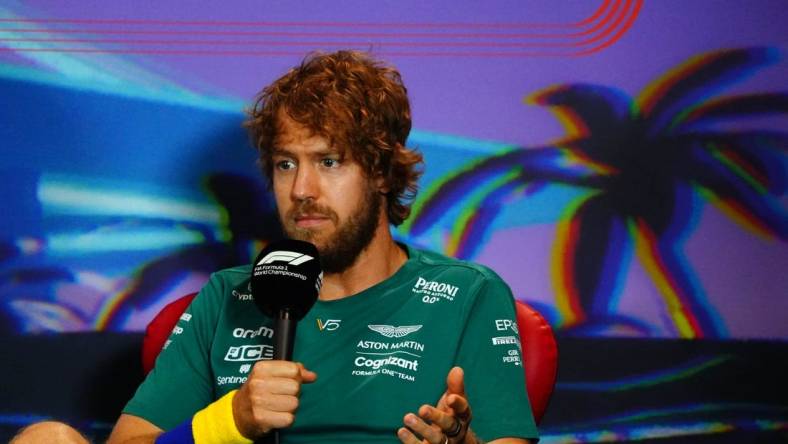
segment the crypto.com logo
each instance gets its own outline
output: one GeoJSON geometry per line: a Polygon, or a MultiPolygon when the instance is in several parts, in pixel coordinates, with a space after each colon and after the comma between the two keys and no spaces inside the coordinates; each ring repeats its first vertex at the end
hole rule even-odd
{"type": "Polygon", "coordinates": [[[314,259],[313,257],[305,254],[295,252],[280,250],[282,251],[275,251],[268,254],[257,263],[258,266],[268,264],[275,262],[284,262],[296,266],[314,259]]]}

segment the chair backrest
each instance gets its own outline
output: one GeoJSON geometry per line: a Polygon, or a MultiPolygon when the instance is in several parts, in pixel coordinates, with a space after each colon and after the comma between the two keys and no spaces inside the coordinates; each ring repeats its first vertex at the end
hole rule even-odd
{"type": "Polygon", "coordinates": [[[554,334],[549,324],[540,313],[525,303],[518,300],[516,304],[516,312],[519,335],[522,347],[523,363],[526,379],[526,386],[535,422],[539,423],[546,410],[556,382],[558,361],[558,349],[554,334]]]}
{"type": "MultiPolygon", "coordinates": [[[[516,305],[518,329],[522,347],[524,368],[528,394],[535,421],[539,422],[544,414],[555,384],[557,371],[557,346],[551,327],[538,312],[519,300],[516,305]]],[[[142,349],[142,357],[143,369],[146,375],[153,367],[156,359],[177,322],[196,294],[192,293],[184,296],[165,306],[147,326],[142,349]]]]}
{"type": "Polygon", "coordinates": [[[149,323],[146,328],[142,349],[142,365],[145,376],[152,370],[156,359],[179,319],[197,293],[192,293],[181,297],[165,306],[149,323]]]}

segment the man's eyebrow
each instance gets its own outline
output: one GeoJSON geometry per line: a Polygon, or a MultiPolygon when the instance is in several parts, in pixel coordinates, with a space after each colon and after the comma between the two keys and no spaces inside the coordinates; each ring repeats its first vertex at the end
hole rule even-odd
{"type": "MultiPolygon", "coordinates": [[[[345,150],[341,150],[333,147],[327,147],[322,149],[317,150],[309,152],[309,156],[314,157],[320,157],[334,155],[338,155],[343,158],[345,157],[345,150]]],[[[293,151],[286,148],[275,146],[271,148],[271,155],[274,156],[278,155],[281,156],[288,156],[293,155],[293,151]]]]}
{"type": "Polygon", "coordinates": [[[271,154],[274,155],[286,155],[291,154],[291,151],[290,151],[285,148],[284,148],[277,146],[273,146],[271,149],[271,154]]]}

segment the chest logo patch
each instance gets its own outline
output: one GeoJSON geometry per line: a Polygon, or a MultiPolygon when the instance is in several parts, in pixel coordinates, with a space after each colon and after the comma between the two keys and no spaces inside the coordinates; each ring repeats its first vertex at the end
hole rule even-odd
{"type": "Polygon", "coordinates": [[[376,332],[386,337],[391,338],[399,338],[404,337],[411,333],[415,332],[421,329],[422,325],[401,326],[379,325],[367,325],[371,330],[376,332]]]}
{"type": "Polygon", "coordinates": [[[337,330],[340,326],[341,320],[337,319],[328,319],[324,321],[319,318],[316,320],[319,331],[332,331],[337,330]]]}
{"type": "Polygon", "coordinates": [[[429,281],[419,276],[412,289],[413,294],[422,294],[422,301],[425,303],[433,304],[442,300],[453,301],[457,295],[460,287],[443,282],[435,281],[429,281]]]}

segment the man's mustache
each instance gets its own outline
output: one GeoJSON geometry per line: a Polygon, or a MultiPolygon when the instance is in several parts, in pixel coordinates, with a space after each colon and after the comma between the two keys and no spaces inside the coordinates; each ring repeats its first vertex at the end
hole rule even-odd
{"type": "Polygon", "coordinates": [[[337,214],[329,207],[320,205],[310,200],[307,200],[299,203],[289,211],[288,210],[287,216],[289,220],[293,220],[298,216],[304,216],[308,215],[311,216],[326,217],[335,222],[338,218],[337,214]]]}

